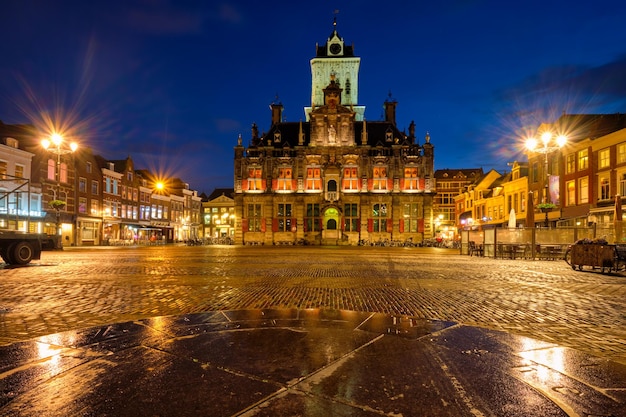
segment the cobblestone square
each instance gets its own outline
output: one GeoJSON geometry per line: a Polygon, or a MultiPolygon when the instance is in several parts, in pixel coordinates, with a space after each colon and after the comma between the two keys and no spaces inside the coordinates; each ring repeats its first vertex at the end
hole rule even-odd
{"type": "Polygon", "coordinates": [[[59,252],[43,252],[41,260],[24,267],[0,267],[0,345],[58,332],[152,317],[221,310],[287,308],[310,309],[316,308],[376,312],[450,321],[523,335],[573,348],[626,364],[626,276],[575,271],[563,261],[507,260],[462,256],[456,250],[429,248],[332,247],[154,246],[142,247],[69,248],[59,252]]]}

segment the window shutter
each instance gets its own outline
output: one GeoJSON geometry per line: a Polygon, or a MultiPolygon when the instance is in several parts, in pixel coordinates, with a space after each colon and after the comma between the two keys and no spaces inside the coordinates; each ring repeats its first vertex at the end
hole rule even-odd
{"type": "Polygon", "coordinates": [[[260,226],[261,232],[266,232],[266,222],[265,218],[262,218],[261,220],[261,224],[260,226]]]}
{"type": "Polygon", "coordinates": [[[242,230],[244,233],[249,231],[249,220],[247,218],[243,218],[245,219],[242,219],[242,230]]]}
{"type": "Polygon", "coordinates": [[[390,217],[388,220],[387,218],[387,231],[388,233],[392,233],[393,231],[393,221],[390,217]]]}
{"type": "Polygon", "coordinates": [[[393,190],[393,178],[388,178],[387,181],[387,190],[393,190]]]}
{"type": "Polygon", "coordinates": [[[370,218],[368,220],[368,232],[371,233],[373,232],[373,220],[374,219],[370,218]]]}
{"type": "Polygon", "coordinates": [[[291,221],[291,230],[292,232],[296,232],[297,230],[297,220],[296,218],[292,218],[291,221]]]}
{"type": "Polygon", "coordinates": [[[404,219],[400,219],[399,222],[399,232],[402,233],[404,232],[404,219]]]}
{"type": "Polygon", "coordinates": [[[278,232],[278,219],[276,218],[272,218],[272,232],[278,232]]]}
{"type": "Polygon", "coordinates": [[[418,232],[423,233],[424,231],[424,219],[422,218],[418,220],[418,232]]]}

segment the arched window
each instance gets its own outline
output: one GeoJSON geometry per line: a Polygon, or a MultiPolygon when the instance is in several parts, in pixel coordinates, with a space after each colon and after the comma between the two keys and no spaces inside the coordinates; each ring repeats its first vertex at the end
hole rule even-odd
{"type": "Polygon", "coordinates": [[[329,219],[327,223],[327,230],[336,230],[337,228],[337,221],[334,219],[329,219]]]}
{"type": "Polygon", "coordinates": [[[337,191],[337,183],[335,180],[332,180],[328,181],[328,190],[329,192],[333,192],[337,191]]]}

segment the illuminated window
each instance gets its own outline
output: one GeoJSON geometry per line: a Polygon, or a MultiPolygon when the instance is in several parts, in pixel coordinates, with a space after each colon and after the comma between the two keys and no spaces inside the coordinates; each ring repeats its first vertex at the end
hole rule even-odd
{"type": "Polygon", "coordinates": [[[387,205],[383,203],[379,204],[374,204],[372,210],[373,223],[373,227],[372,232],[387,232],[387,205]]]}
{"type": "Polygon", "coordinates": [[[83,214],[87,213],[87,199],[84,197],[79,197],[79,202],[78,209],[79,213],[83,213],[83,214]]]}
{"type": "Polygon", "coordinates": [[[93,216],[100,215],[99,204],[98,200],[91,199],[91,215],[93,216]]]}
{"type": "Polygon", "coordinates": [[[86,191],[87,183],[86,185],[87,180],[85,178],[81,177],[80,179],[79,177],[79,192],[84,193],[88,192],[86,191]]]}
{"type": "Polygon", "coordinates": [[[568,206],[572,206],[576,205],[575,190],[575,181],[568,181],[566,184],[566,205],[568,206]]]}
{"type": "Polygon", "coordinates": [[[626,143],[621,143],[617,145],[617,163],[619,164],[626,163],[626,143]]]}
{"type": "Polygon", "coordinates": [[[419,210],[419,203],[408,203],[403,205],[404,229],[405,232],[418,232],[419,210]]]}
{"type": "Polygon", "coordinates": [[[255,191],[262,190],[262,172],[261,168],[248,168],[248,190],[253,190],[255,191]]]}
{"type": "Polygon", "coordinates": [[[567,155],[566,160],[566,171],[568,174],[573,173],[575,172],[576,166],[576,157],[575,153],[572,153],[567,155]]]}
{"type": "Polygon", "coordinates": [[[599,168],[606,168],[610,166],[610,149],[606,148],[601,150],[598,153],[598,162],[599,168]]]}
{"type": "Polygon", "coordinates": [[[8,178],[6,177],[8,173],[8,166],[7,162],[3,161],[0,161],[0,179],[4,179],[8,178]]]}
{"type": "Polygon", "coordinates": [[[61,182],[66,183],[68,182],[68,171],[67,164],[65,163],[61,163],[59,167],[59,171],[60,179],[61,182]]]}
{"type": "Polygon", "coordinates": [[[306,190],[313,191],[321,191],[321,167],[308,167],[307,170],[306,186],[306,190]]]}
{"type": "Polygon", "coordinates": [[[619,186],[619,194],[622,196],[626,196],[626,172],[620,172],[619,174],[618,172],[619,186]]]}
{"type": "Polygon", "coordinates": [[[418,171],[417,167],[406,167],[404,170],[404,190],[418,190],[419,188],[418,171]]]}
{"type": "Polygon", "coordinates": [[[248,231],[257,232],[261,231],[261,225],[262,217],[261,204],[248,204],[247,212],[248,226],[248,231]]]}
{"type": "Polygon", "coordinates": [[[278,179],[277,190],[281,190],[286,191],[292,190],[292,167],[286,167],[284,168],[279,168],[279,174],[278,179]]]}
{"type": "Polygon", "coordinates": [[[15,167],[15,177],[20,178],[24,178],[24,167],[25,166],[16,164],[15,167]]]}
{"type": "Polygon", "coordinates": [[[56,179],[55,170],[55,161],[51,159],[48,160],[47,169],[47,179],[50,180],[54,181],[56,179]]]}
{"type": "Polygon", "coordinates": [[[588,181],[588,177],[584,177],[579,179],[579,185],[578,189],[579,193],[579,204],[585,204],[589,202],[589,198],[588,191],[589,193],[588,181]]]}
{"type": "Polygon", "coordinates": [[[359,188],[359,180],[357,176],[358,172],[357,167],[345,167],[343,171],[343,178],[342,187],[344,191],[357,191],[359,188]]]}
{"type": "Polygon", "coordinates": [[[350,203],[344,205],[344,231],[358,231],[359,229],[358,220],[359,222],[358,215],[358,204],[350,203]]]}
{"type": "Polygon", "coordinates": [[[578,152],[578,170],[586,170],[588,167],[588,150],[586,149],[578,152]]]}
{"type": "Polygon", "coordinates": [[[373,170],[373,190],[387,190],[387,167],[375,167],[373,170]]]}

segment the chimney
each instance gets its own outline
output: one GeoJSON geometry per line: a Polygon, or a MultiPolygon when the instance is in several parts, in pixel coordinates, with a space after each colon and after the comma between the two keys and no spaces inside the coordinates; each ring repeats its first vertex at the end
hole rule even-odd
{"type": "Polygon", "coordinates": [[[272,119],[271,121],[272,125],[282,122],[282,117],[283,105],[279,102],[277,103],[272,103],[270,106],[272,113],[272,119]]]}
{"type": "Polygon", "coordinates": [[[391,98],[390,94],[390,98],[384,102],[385,116],[385,121],[392,123],[395,127],[396,123],[396,110],[397,102],[391,98]]]}

